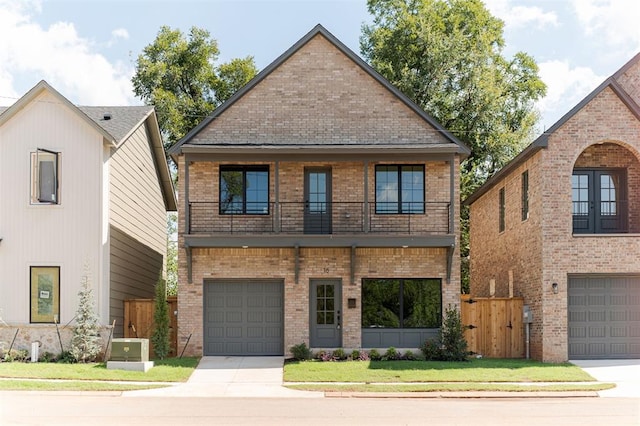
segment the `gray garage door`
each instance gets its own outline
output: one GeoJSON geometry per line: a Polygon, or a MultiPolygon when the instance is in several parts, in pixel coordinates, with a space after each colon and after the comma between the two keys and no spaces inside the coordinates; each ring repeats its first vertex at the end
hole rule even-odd
{"type": "Polygon", "coordinates": [[[204,292],[204,355],[284,355],[283,327],[283,291],[284,285],[281,280],[235,280],[215,281],[205,281],[204,292]]]}
{"type": "Polygon", "coordinates": [[[621,277],[617,276],[575,276],[569,278],[568,293],[569,359],[611,359],[640,358],[640,276],[621,277]]]}

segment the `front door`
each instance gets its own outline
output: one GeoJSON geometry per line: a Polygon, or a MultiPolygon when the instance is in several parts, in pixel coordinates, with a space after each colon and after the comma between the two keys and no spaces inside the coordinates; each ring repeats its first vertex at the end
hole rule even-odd
{"type": "Polygon", "coordinates": [[[341,280],[319,280],[310,280],[310,346],[318,348],[337,348],[342,346],[341,315],[341,280]]]}
{"type": "Polygon", "coordinates": [[[305,170],[305,176],[304,201],[305,205],[304,212],[304,234],[331,234],[331,169],[321,168],[310,168],[305,170]]]}

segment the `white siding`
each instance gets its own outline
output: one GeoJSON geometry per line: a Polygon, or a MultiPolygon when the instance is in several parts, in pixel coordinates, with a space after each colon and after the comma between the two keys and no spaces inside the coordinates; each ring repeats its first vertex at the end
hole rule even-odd
{"type": "MultiPolygon", "coordinates": [[[[60,266],[61,323],[66,324],[74,317],[77,306],[77,298],[85,261],[88,261],[96,298],[99,299],[102,271],[100,265],[102,254],[102,155],[103,141],[101,136],[74,112],[56,98],[45,92],[4,124],[0,129],[0,248],[0,305],[3,320],[11,324],[29,323],[30,299],[29,266],[60,266]],[[30,153],[39,147],[61,152],[60,187],[61,205],[30,205],[30,153]]],[[[108,313],[98,312],[104,319],[108,313]]],[[[101,306],[101,301],[96,299],[97,306],[101,306]]]]}

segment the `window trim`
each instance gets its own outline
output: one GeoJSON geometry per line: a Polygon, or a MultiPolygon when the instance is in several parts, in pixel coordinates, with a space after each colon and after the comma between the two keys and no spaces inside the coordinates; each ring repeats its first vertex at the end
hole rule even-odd
{"type": "MultiPolygon", "coordinates": [[[[374,170],[374,178],[375,214],[385,215],[396,214],[396,215],[400,214],[404,215],[409,214],[426,214],[426,168],[424,164],[376,164],[374,170]],[[397,202],[397,209],[394,211],[379,211],[378,194],[378,181],[377,179],[379,167],[397,167],[398,186],[397,191],[398,198],[397,202]],[[421,167],[422,185],[422,192],[423,200],[418,212],[411,207],[407,210],[402,208],[404,203],[402,199],[402,169],[405,167],[421,167]]],[[[383,204],[394,204],[394,202],[386,202],[383,204]]],[[[412,202],[408,202],[407,203],[412,204],[412,202]]]]}
{"type": "Polygon", "coordinates": [[[527,169],[521,174],[521,192],[522,190],[521,199],[521,208],[522,212],[521,219],[522,221],[526,221],[529,217],[529,174],[527,169]]]}
{"type": "Polygon", "coordinates": [[[232,215],[263,216],[270,214],[270,205],[269,201],[270,197],[270,169],[269,165],[219,165],[219,172],[218,197],[219,202],[218,213],[223,216],[232,215]],[[246,174],[251,171],[261,171],[267,173],[267,184],[266,211],[260,212],[247,212],[246,181],[246,174]],[[242,197],[242,212],[227,212],[223,211],[222,190],[222,174],[225,172],[242,172],[242,188],[243,192],[242,197]]]}
{"type": "Polygon", "coordinates": [[[442,328],[443,300],[442,292],[443,286],[442,279],[433,277],[429,278],[420,277],[410,278],[395,278],[381,277],[372,278],[361,278],[361,287],[360,291],[361,301],[361,315],[360,326],[362,330],[369,329],[404,330],[435,329],[442,328]],[[439,294],[440,298],[439,315],[437,315],[438,321],[438,327],[403,327],[404,317],[404,294],[403,290],[405,281],[437,281],[439,284],[439,294]],[[365,307],[364,289],[366,281],[399,281],[398,292],[398,297],[397,301],[399,305],[399,316],[398,314],[399,327],[377,327],[365,326],[363,323],[365,317],[363,311],[365,307]]]}
{"type": "Polygon", "coordinates": [[[60,171],[61,167],[61,152],[58,152],[41,148],[36,148],[36,151],[30,153],[31,171],[31,180],[30,205],[61,205],[60,188],[60,183],[61,175],[60,171]],[[40,171],[41,164],[40,157],[41,153],[54,156],[54,162],[53,179],[55,188],[52,195],[54,199],[52,200],[44,199],[42,196],[42,191],[40,171]]]}
{"type": "Polygon", "coordinates": [[[506,227],[506,204],[505,187],[501,187],[499,191],[499,232],[501,233],[505,231],[506,227]]]}
{"type": "Polygon", "coordinates": [[[31,265],[29,269],[30,295],[29,303],[30,305],[30,323],[42,323],[47,324],[60,323],[60,266],[31,265]],[[46,290],[41,289],[34,280],[34,274],[38,270],[45,272],[50,271],[52,278],[52,288],[50,293],[46,290]],[[38,297],[46,293],[47,298],[52,297],[51,306],[52,312],[49,314],[39,314],[38,300],[46,297],[38,297]]]}
{"type": "Polygon", "coordinates": [[[577,231],[575,225],[576,215],[574,214],[573,183],[571,183],[571,194],[572,204],[571,208],[572,216],[572,225],[571,229],[573,235],[604,235],[628,232],[629,227],[628,194],[628,172],[627,168],[621,167],[577,167],[572,170],[571,178],[577,175],[584,175],[589,176],[588,198],[587,202],[593,206],[589,208],[589,213],[586,217],[589,224],[588,229],[584,230],[578,229],[577,231]],[[615,201],[618,206],[618,212],[616,216],[619,218],[619,224],[616,229],[604,230],[598,222],[604,218],[600,209],[601,205],[600,194],[601,186],[596,177],[604,173],[617,176],[620,181],[617,190],[617,197],[615,201]]]}

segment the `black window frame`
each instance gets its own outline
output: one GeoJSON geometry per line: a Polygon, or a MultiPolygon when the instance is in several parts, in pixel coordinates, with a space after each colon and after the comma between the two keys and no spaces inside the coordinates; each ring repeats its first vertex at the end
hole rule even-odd
{"type": "Polygon", "coordinates": [[[529,174],[527,169],[521,174],[521,192],[522,190],[521,199],[521,208],[522,212],[521,219],[523,221],[527,220],[529,216],[529,174]]]}
{"type": "Polygon", "coordinates": [[[270,205],[269,201],[270,197],[270,170],[269,165],[221,165],[219,168],[219,182],[218,186],[219,212],[220,215],[248,215],[252,216],[257,215],[270,215],[270,205]],[[251,209],[247,209],[247,172],[266,172],[267,178],[266,199],[264,202],[266,205],[266,211],[251,211],[251,209]],[[242,207],[241,211],[226,211],[223,207],[225,201],[222,200],[223,193],[222,189],[223,175],[226,172],[238,172],[242,173],[242,207]]]}
{"type": "Polygon", "coordinates": [[[375,181],[375,214],[387,215],[392,214],[425,214],[426,187],[425,168],[425,164],[377,164],[374,171],[375,181]],[[421,169],[422,183],[422,202],[402,201],[402,176],[403,168],[409,168],[409,167],[413,168],[417,167],[421,169]],[[397,202],[378,202],[378,176],[379,168],[397,167],[397,181],[398,185],[397,192],[397,202]],[[394,204],[397,205],[395,210],[390,210],[387,208],[394,204]],[[415,204],[419,204],[418,208],[413,207],[415,204]],[[385,206],[385,208],[381,210],[380,206],[385,206]]]}
{"type": "Polygon", "coordinates": [[[628,177],[626,168],[592,168],[587,167],[583,168],[574,168],[571,176],[572,200],[572,233],[577,234],[603,234],[624,233],[628,232],[628,177]],[[601,185],[599,178],[603,175],[615,176],[618,180],[618,188],[614,188],[616,195],[615,200],[602,200],[601,185]],[[572,179],[576,176],[587,176],[588,187],[575,187],[572,179]],[[574,196],[575,190],[587,190],[587,201],[580,198],[577,202],[574,196]],[[586,203],[587,214],[576,214],[576,203],[586,203]],[[608,205],[610,210],[612,205],[615,213],[603,213],[602,204],[608,205]],[[587,223],[581,227],[578,225],[587,223]]]}
{"type": "Polygon", "coordinates": [[[31,153],[32,159],[31,191],[30,204],[35,205],[60,205],[60,181],[61,153],[51,150],[36,147],[36,151],[31,153]],[[53,157],[52,166],[50,170],[46,170],[42,167],[41,156],[43,154],[53,157]],[[44,174],[47,173],[46,180],[44,174]]]}
{"type": "Polygon", "coordinates": [[[501,233],[505,231],[506,225],[506,218],[505,220],[506,212],[506,202],[505,189],[503,186],[499,191],[499,232],[501,233]]]}
{"type": "MultiPolygon", "coordinates": [[[[391,329],[395,330],[404,329],[427,329],[440,328],[442,325],[443,301],[442,292],[442,279],[438,278],[363,278],[361,282],[361,327],[364,329],[391,329]],[[434,317],[435,324],[431,324],[427,326],[405,326],[407,312],[405,312],[405,293],[404,288],[406,282],[414,282],[421,281],[437,283],[438,288],[437,293],[439,300],[435,311],[429,314],[434,317]],[[370,306],[366,299],[365,288],[368,282],[383,282],[388,281],[388,285],[392,286],[398,283],[397,296],[397,315],[398,325],[397,327],[381,325],[380,324],[374,325],[366,323],[368,316],[365,311],[370,306]]],[[[392,295],[390,290],[384,292],[388,296],[392,295]]],[[[383,316],[376,312],[376,318],[383,316]]],[[[384,319],[378,322],[383,323],[384,319]]]]}

